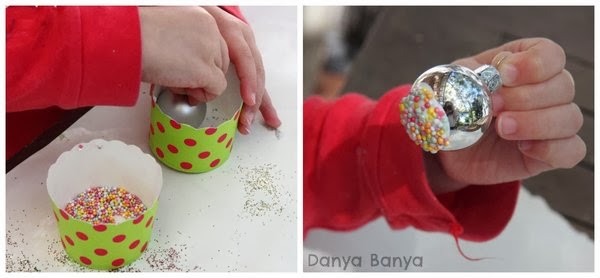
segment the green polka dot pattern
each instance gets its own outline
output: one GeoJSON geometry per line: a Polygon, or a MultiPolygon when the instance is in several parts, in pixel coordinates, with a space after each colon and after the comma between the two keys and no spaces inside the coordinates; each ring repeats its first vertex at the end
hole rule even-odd
{"type": "Polygon", "coordinates": [[[233,116],[232,118],[215,127],[199,128],[195,128],[186,124],[180,124],[162,112],[158,105],[157,106],[153,97],[152,99],[151,118],[149,140],[149,146],[154,156],[160,161],[169,167],[178,171],[189,173],[198,173],[207,172],[217,168],[225,163],[229,157],[236,132],[241,106],[233,116]]]}

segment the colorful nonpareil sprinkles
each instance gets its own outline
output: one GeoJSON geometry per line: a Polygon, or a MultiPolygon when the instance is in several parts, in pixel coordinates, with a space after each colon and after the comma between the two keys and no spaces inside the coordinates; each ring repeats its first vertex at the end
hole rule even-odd
{"type": "Polygon", "coordinates": [[[411,139],[424,150],[432,153],[436,153],[440,150],[449,145],[449,121],[441,105],[435,100],[433,90],[427,83],[421,83],[411,89],[410,94],[404,97],[400,105],[400,111],[401,121],[411,139]]]}
{"type": "Polygon", "coordinates": [[[139,197],[129,192],[122,187],[114,187],[110,188],[104,187],[91,187],[84,192],[79,194],[70,202],[65,206],[65,211],[72,216],[77,219],[95,224],[110,224],[118,223],[135,218],[146,211],[146,207],[139,197]]]}

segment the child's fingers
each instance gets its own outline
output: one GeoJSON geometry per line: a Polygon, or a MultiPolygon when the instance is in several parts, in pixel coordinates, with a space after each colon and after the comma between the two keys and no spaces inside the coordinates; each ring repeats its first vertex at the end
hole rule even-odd
{"type": "Polygon", "coordinates": [[[254,36],[249,28],[244,34],[245,39],[254,59],[254,63],[256,70],[256,83],[255,100],[255,104],[260,103],[264,93],[266,91],[265,86],[265,72],[263,63],[261,55],[256,45],[255,41],[254,36]]]}
{"type": "Polygon", "coordinates": [[[232,62],[235,66],[237,74],[240,80],[240,91],[242,99],[245,104],[252,105],[257,103],[256,93],[257,87],[257,75],[254,57],[250,48],[244,39],[243,35],[240,33],[237,38],[236,36],[235,41],[229,43],[230,57],[232,62]]]}
{"type": "Polygon", "coordinates": [[[185,95],[188,97],[188,101],[189,105],[194,106],[199,104],[199,103],[212,101],[213,100],[218,96],[216,95],[210,94],[205,91],[204,89],[200,88],[175,88],[169,87],[169,91],[174,94],[185,95]]]}
{"type": "Polygon", "coordinates": [[[497,66],[503,81],[503,85],[511,87],[542,82],[560,73],[565,66],[566,58],[564,51],[560,46],[550,39],[529,39],[514,41],[502,47],[503,51],[511,51],[512,55],[501,52],[497,55],[503,55],[501,60],[497,58],[491,60],[499,60],[499,65],[494,65],[497,66]]]}
{"type": "Polygon", "coordinates": [[[528,162],[528,169],[538,173],[544,171],[556,168],[573,168],[577,163],[583,159],[586,153],[586,146],[584,142],[579,136],[576,135],[571,137],[553,140],[531,141],[519,141],[519,150],[526,156],[543,163],[528,162]]]}
{"type": "MultiPolygon", "coordinates": [[[[267,125],[274,128],[278,128],[281,124],[281,122],[273,105],[269,94],[265,91],[262,98],[262,102],[260,106],[260,110],[267,125]]],[[[256,115],[256,111],[258,110],[257,105],[251,106],[244,104],[242,110],[238,124],[238,129],[241,133],[246,135],[250,133],[251,126],[254,120],[256,115]]]]}
{"type": "Polygon", "coordinates": [[[227,86],[227,81],[224,72],[222,72],[221,68],[217,67],[212,67],[210,73],[205,74],[206,80],[204,86],[199,86],[192,89],[203,89],[205,93],[210,94],[217,96],[221,95],[227,86]]]}
{"type": "Polygon", "coordinates": [[[240,113],[240,117],[238,121],[238,129],[242,134],[246,135],[250,134],[250,129],[254,119],[255,112],[252,111],[254,107],[248,105],[244,103],[242,107],[242,109],[240,113]]]}
{"type": "Polygon", "coordinates": [[[193,97],[189,96],[188,97],[188,103],[190,106],[194,106],[199,105],[197,104],[201,103],[201,101],[193,97]]]}
{"type": "Polygon", "coordinates": [[[201,102],[208,102],[213,100],[218,96],[213,94],[208,93],[203,89],[186,89],[186,92],[189,98],[189,104],[193,106],[197,105],[201,102]]]}
{"type": "Polygon", "coordinates": [[[229,67],[230,61],[228,49],[227,44],[223,37],[221,35],[220,37],[221,57],[221,67],[220,67],[224,73],[227,73],[229,67]]]}
{"type": "Polygon", "coordinates": [[[186,91],[186,89],[184,88],[169,87],[168,89],[171,93],[178,94],[185,94],[183,95],[187,94],[186,91]]]}
{"type": "Polygon", "coordinates": [[[278,128],[281,124],[281,122],[273,105],[270,97],[267,91],[266,93],[266,90],[263,96],[262,101],[260,108],[260,111],[267,125],[273,128],[278,128]]]}
{"type": "Polygon", "coordinates": [[[522,111],[546,108],[563,104],[567,104],[573,101],[575,94],[575,85],[571,74],[564,69],[561,73],[553,77],[548,81],[536,84],[525,85],[516,87],[505,87],[496,93],[499,96],[494,96],[494,111],[522,111]],[[498,97],[502,99],[498,102],[498,97]]]}
{"type": "Polygon", "coordinates": [[[457,60],[453,63],[462,65],[474,69],[483,64],[491,64],[498,68],[504,85],[510,87],[541,82],[546,80],[559,73],[564,67],[566,61],[566,57],[562,48],[557,44],[549,39],[541,38],[527,38],[509,42],[503,45],[483,52],[477,55],[457,60]]]}
{"type": "Polygon", "coordinates": [[[497,117],[496,128],[499,136],[508,140],[540,140],[564,138],[573,136],[581,127],[583,123],[583,116],[578,106],[572,103],[543,109],[527,111],[507,111],[503,112],[497,117]]]}

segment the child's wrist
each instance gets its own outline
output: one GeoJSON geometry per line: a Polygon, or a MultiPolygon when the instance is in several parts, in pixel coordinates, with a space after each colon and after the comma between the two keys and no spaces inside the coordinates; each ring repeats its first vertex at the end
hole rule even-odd
{"type": "Polygon", "coordinates": [[[457,181],[449,176],[447,174],[439,160],[438,155],[432,154],[427,152],[423,152],[423,161],[425,168],[429,185],[434,194],[440,194],[457,191],[469,185],[458,181],[457,181]]]}

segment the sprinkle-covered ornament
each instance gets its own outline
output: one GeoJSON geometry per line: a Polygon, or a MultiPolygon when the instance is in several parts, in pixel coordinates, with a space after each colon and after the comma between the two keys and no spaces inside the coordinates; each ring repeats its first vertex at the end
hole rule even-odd
{"type": "Polygon", "coordinates": [[[459,65],[441,65],[428,70],[416,79],[409,94],[402,101],[400,105],[400,112],[401,120],[410,138],[427,152],[436,153],[441,150],[448,151],[462,149],[473,145],[482,137],[492,121],[492,112],[491,93],[501,88],[502,84],[499,73],[495,68],[489,65],[484,65],[474,70],[459,65]]]}

